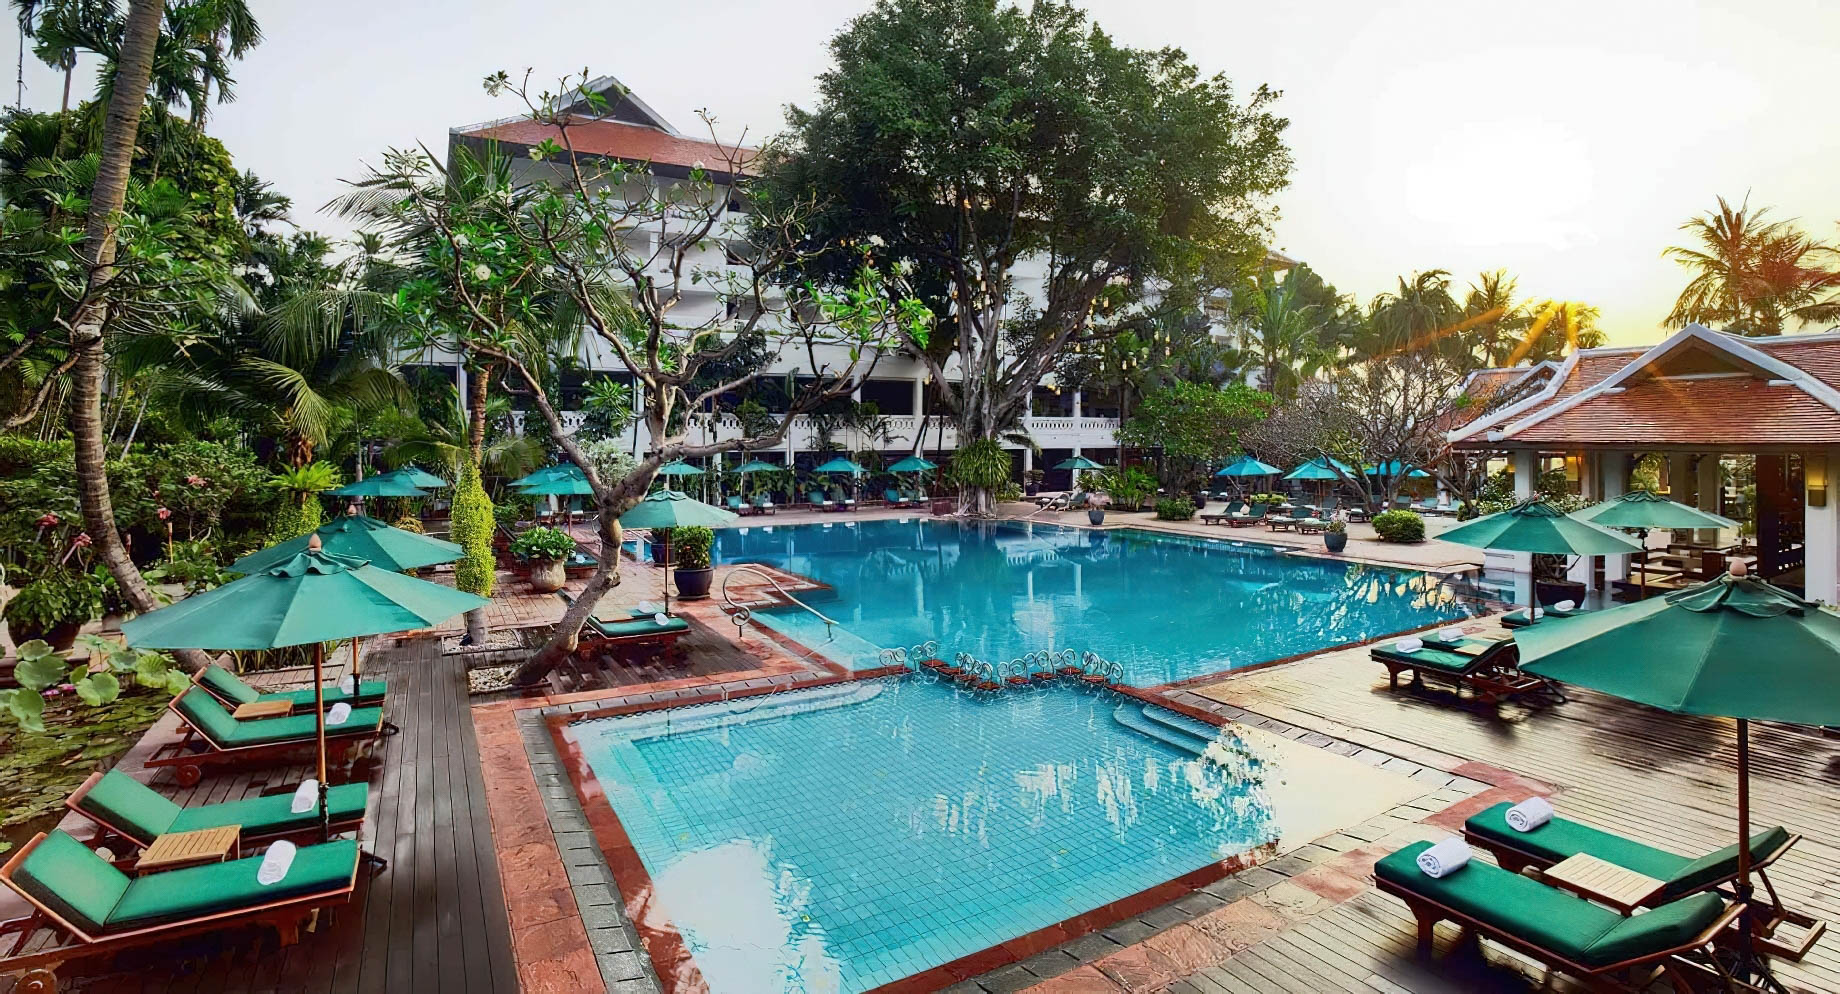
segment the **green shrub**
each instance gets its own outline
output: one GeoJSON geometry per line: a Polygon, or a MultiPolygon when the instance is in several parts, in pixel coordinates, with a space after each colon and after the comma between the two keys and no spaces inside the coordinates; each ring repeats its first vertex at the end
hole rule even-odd
{"type": "Polygon", "coordinates": [[[324,522],[319,498],[310,494],[297,494],[284,501],[276,513],[269,540],[273,544],[306,535],[316,530],[324,522]]]}
{"type": "Polygon", "coordinates": [[[1197,511],[1193,502],[1187,496],[1181,496],[1159,500],[1155,505],[1155,517],[1160,520],[1183,521],[1192,519],[1197,511]]]}
{"type": "Polygon", "coordinates": [[[672,547],[675,566],[680,569],[702,569],[710,566],[714,533],[710,528],[701,526],[689,526],[674,529],[672,533],[672,547]]]}
{"type": "Polygon", "coordinates": [[[493,505],[481,485],[479,467],[469,461],[463,467],[455,486],[451,512],[450,538],[463,547],[463,556],[455,565],[455,582],[457,589],[487,597],[491,594],[495,578],[495,564],[492,546],[494,527],[493,505]]]}
{"type": "Polygon", "coordinates": [[[16,638],[26,633],[43,633],[64,623],[82,624],[98,616],[102,607],[102,591],[90,573],[59,566],[52,568],[26,584],[8,601],[1,613],[16,638]]]}
{"type": "Polygon", "coordinates": [[[1376,515],[1372,522],[1380,540],[1393,543],[1416,543],[1424,540],[1425,536],[1424,520],[1414,512],[1402,510],[1389,510],[1376,515]]]}
{"type": "Polygon", "coordinates": [[[1021,486],[1011,481],[1006,481],[996,488],[994,499],[999,502],[1011,502],[1020,501],[1024,496],[1021,486]]]}
{"type": "Polygon", "coordinates": [[[231,576],[220,564],[214,548],[205,541],[176,541],[167,556],[145,571],[144,575],[152,582],[182,584],[191,595],[219,586],[231,576]]]}
{"type": "Polygon", "coordinates": [[[566,559],[576,548],[576,540],[565,532],[554,527],[534,527],[518,535],[511,543],[510,550],[514,555],[524,559],[558,561],[566,559]]]}
{"type": "Polygon", "coordinates": [[[968,488],[995,491],[1010,480],[1012,466],[1010,454],[1002,449],[999,443],[991,439],[977,439],[956,450],[951,461],[951,471],[954,481],[968,488]]]}
{"type": "Polygon", "coordinates": [[[1272,492],[1263,492],[1250,495],[1247,499],[1247,503],[1254,504],[1280,505],[1290,502],[1288,495],[1272,492]]]}

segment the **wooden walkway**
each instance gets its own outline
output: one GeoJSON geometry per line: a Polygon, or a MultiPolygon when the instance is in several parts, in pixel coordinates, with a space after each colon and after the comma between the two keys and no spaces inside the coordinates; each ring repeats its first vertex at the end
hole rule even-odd
{"type": "MultiPolygon", "coordinates": [[[[518,990],[507,918],[489,822],[479,756],[460,662],[439,657],[437,640],[419,639],[366,651],[366,670],[389,681],[388,716],[401,727],[367,763],[372,792],[362,839],[365,848],[391,861],[388,869],[362,883],[352,903],[335,911],[296,946],[277,951],[272,937],[249,932],[225,933],[156,954],[127,954],[110,964],[74,965],[58,971],[66,989],[151,994],[227,994],[231,992],[288,992],[294,994],[379,994],[418,991],[488,994],[518,990]]],[[[311,771],[305,765],[209,777],[189,793],[174,787],[165,769],[147,781],[182,804],[198,804],[289,790],[311,771]]],[[[138,760],[131,754],[121,768],[139,776],[138,760]]]]}
{"type": "MultiPolygon", "coordinates": [[[[1437,754],[1488,763],[1559,787],[1554,803],[1562,814],[1682,854],[1700,854],[1726,845],[1735,839],[1735,738],[1733,722],[1672,715],[1587,691],[1574,692],[1572,702],[1552,708],[1489,707],[1436,690],[1387,690],[1384,669],[1354,648],[1197,688],[1197,693],[1250,711],[1400,755],[1437,754]]],[[[1485,959],[1456,946],[1454,929],[1444,926],[1436,959],[1426,964],[1413,957],[1414,921],[1400,902],[1369,890],[1170,988],[1184,993],[1345,991],[1378,994],[1529,990],[1539,984],[1528,965],[1490,943],[1485,959]]],[[[1755,726],[1752,794],[1756,827],[1780,824],[1807,837],[1770,872],[1785,901],[1831,922],[1840,922],[1840,744],[1805,727],[1755,726]]],[[[1797,990],[1840,993],[1840,939],[1830,933],[1801,964],[1778,963],[1779,975],[1797,990]]]]}

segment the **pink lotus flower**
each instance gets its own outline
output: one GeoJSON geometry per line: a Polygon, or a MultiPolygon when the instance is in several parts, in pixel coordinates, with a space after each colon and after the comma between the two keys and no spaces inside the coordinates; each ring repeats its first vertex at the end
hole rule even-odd
{"type": "Polygon", "coordinates": [[[207,485],[208,481],[204,478],[196,475],[190,475],[185,479],[189,485],[195,487],[201,487],[207,485]]]}
{"type": "Polygon", "coordinates": [[[167,508],[162,506],[157,509],[157,515],[160,521],[166,521],[170,519],[173,513],[167,508]]]}
{"type": "Polygon", "coordinates": [[[36,526],[41,529],[55,527],[61,522],[60,517],[54,512],[48,512],[37,519],[36,526]]]}
{"type": "Polygon", "coordinates": [[[86,548],[92,545],[92,539],[86,532],[79,534],[73,538],[71,543],[74,548],[86,548]]]}

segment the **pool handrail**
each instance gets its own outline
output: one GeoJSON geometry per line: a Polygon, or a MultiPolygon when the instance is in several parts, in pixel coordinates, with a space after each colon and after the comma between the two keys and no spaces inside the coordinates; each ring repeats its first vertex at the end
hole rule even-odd
{"type": "Polygon", "coordinates": [[[731,567],[723,578],[720,591],[724,608],[739,629],[743,628],[752,615],[752,611],[747,605],[736,602],[730,595],[727,589],[728,583],[737,573],[748,572],[764,578],[784,598],[820,619],[827,627],[827,642],[834,640],[834,628],[838,623],[804,602],[788,591],[771,575],[755,567],[743,564],[731,567]]]}

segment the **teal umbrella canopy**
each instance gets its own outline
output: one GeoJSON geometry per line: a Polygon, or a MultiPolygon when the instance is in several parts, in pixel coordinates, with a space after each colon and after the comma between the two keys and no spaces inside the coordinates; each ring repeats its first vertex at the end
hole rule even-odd
{"type": "Polygon", "coordinates": [[[425,489],[438,489],[450,487],[450,483],[438,476],[423,470],[411,463],[394,471],[390,475],[399,477],[407,482],[412,486],[425,489]]]}
{"type": "Polygon", "coordinates": [[[589,481],[582,475],[559,475],[549,479],[522,486],[518,488],[522,493],[539,496],[577,496],[592,495],[594,491],[589,481]]]}
{"type": "Polygon", "coordinates": [[[1637,490],[1573,513],[1571,517],[1607,528],[1658,529],[1737,528],[1738,523],[1722,516],[1670,500],[1652,492],[1637,490]]]}
{"type": "Polygon", "coordinates": [[[1274,475],[1280,472],[1279,468],[1263,462],[1249,455],[1243,455],[1242,457],[1217,472],[1215,476],[1242,477],[1274,475]]]}
{"type": "Polygon", "coordinates": [[[346,514],[322,526],[310,535],[302,536],[253,552],[232,564],[231,569],[239,573],[254,574],[281,564],[306,551],[314,534],[320,538],[325,553],[363,560],[378,568],[399,572],[457,560],[464,552],[458,544],[396,528],[366,515],[346,514]]]}
{"type": "Polygon", "coordinates": [[[314,551],[302,551],[271,567],[124,622],[122,630],[128,645],[139,648],[248,650],[277,648],[404,631],[433,625],[489,603],[485,598],[373,566],[360,559],[314,551]]]}
{"type": "Polygon", "coordinates": [[[1314,481],[1337,480],[1343,478],[1336,471],[1337,467],[1349,476],[1355,475],[1352,467],[1342,462],[1324,457],[1319,457],[1293,469],[1282,478],[1289,480],[1314,481]]]}
{"type": "Polygon", "coordinates": [[[732,512],[700,502],[681,492],[665,490],[651,493],[619,518],[619,524],[625,529],[664,529],[693,526],[713,527],[737,520],[738,516],[732,512]]]}
{"type": "MultiPolygon", "coordinates": [[[[1364,474],[1372,476],[1399,476],[1405,465],[1400,460],[1391,460],[1375,465],[1370,465],[1363,468],[1364,474]]],[[[1430,478],[1431,474],[1419,468],[1414,467],[1410,472],[1405,474],[1409,478],[1430,478]]]]}
{"type": "Polygon", "coordinates": [[[1662,596],[1519,629],[1515,635],[1524,671],[1679,713],[1819,725],[1840,725],[1840,615],[1759,579],[1728,574],[1710,582],[1662,596]]]}
{"type": "Polygon", "coordinates": [[[558,478],[577,477],[585,479],[585,475],[579,467],[572,462],[556,464],[541,468],[516,480],[510,482],[510,486],[523,488],[558,478]]]}
{"type": "Polygon", "coordinates": [[[938,469],[937,464],[917,456],[909,456],[889,467],[889,472],[894,473],[925,472],[938,469]]]}
{"type": "Polygon", "coordinates": [[[869,472],[866,468],[850,459],[839,457],[814,468],[813,473],[848,473],[854,475],[859,475],[869,472]]]}
{"type": "Polygon", "coordinates": [[[1439,535],[1440,539],[1477,548],[1559,555],[1616,555],[1642,552],[1641,544],[1628,537],[1568,516],[1541,500],[1531,499],[1508,510],[1475,519],[1439,535]]]}
{"type": "Polygon", "coordinates": [[[655,475],[669,477],[687,477],[704,475],[706,471],[684,462],[680,459],[663,465],[657,470],[655,475]]]}
{"type": "Polygon", "coordinates": [[[370,477],[329,491],[333,496],[352,497],[422,497],[431,496],[428,492],[413,485],[401,477],[386,473],[382,475],[370,477]]]}
{"type": "Polygon", "coordinates": [[[776,464],[760,460],[751,460],[735,468],[734,472],[742,474],[749,474],[757,472],[768,472],[777,471],[784,468],[776,464]]]}
{"type": "Polygon", "coordinates": [[[1053,468],[1057,470],[1100,470],[1108,468],[1097,462],[1083,456],[1074,456],[1057,464],[1053,468]]]}

